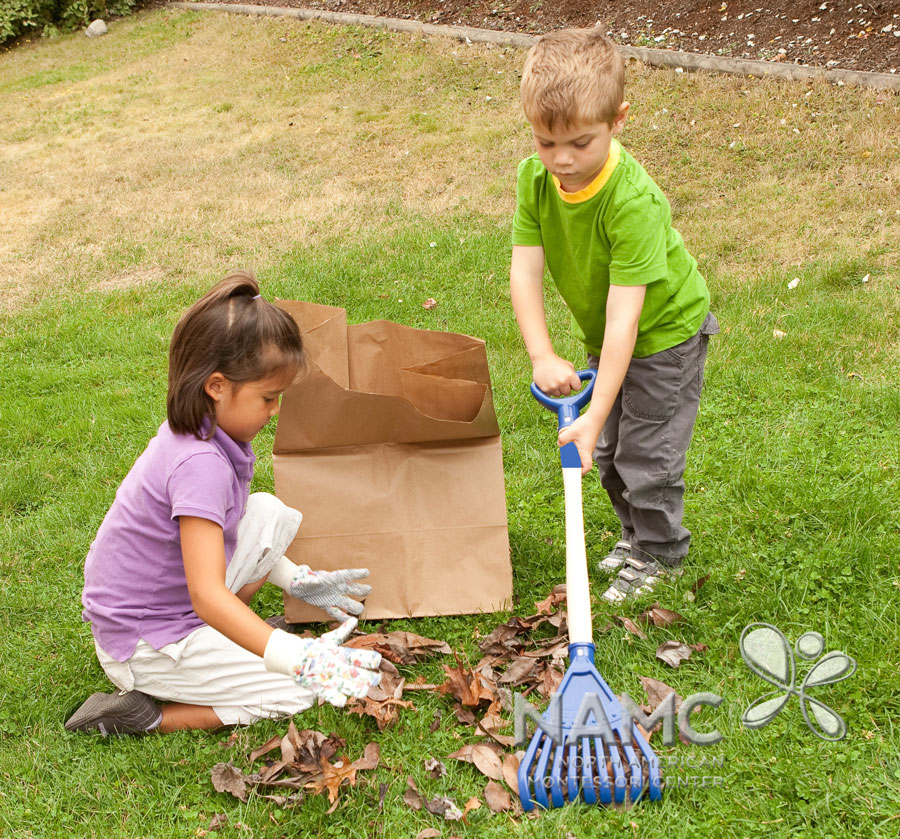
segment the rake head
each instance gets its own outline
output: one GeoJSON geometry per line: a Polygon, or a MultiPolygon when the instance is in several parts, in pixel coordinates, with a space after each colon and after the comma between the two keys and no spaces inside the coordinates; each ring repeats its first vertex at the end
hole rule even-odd
{"type": "Polygon", "coordinates": [[[589,804],[603,804],[635,802],[647,794],[651,800],[658,800],[662,793],[658,758],[594,666],[594,644],[574,643],[569,646],[570,665],[543,718],[543,725],[536,730],[518,770],[518,787],[523,810],[529,811],[536,805],[547,809],[582,799],[589,804]]]}

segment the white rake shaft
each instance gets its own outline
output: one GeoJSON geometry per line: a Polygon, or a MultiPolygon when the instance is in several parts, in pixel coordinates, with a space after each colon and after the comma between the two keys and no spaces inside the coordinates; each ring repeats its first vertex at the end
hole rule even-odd
{"type": "Polygon", "coordinates": [[[563,468],[566,534],[566,582],[569,643],[592,643],[592,626],[588,569],[585,543],[582,492],[582,476],[580,468],[563,468]]]}

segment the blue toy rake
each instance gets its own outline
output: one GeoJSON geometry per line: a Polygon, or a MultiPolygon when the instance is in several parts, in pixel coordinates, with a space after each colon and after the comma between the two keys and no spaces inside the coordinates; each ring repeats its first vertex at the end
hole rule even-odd
{"type": "MultiPolygon", "coordinates": [[[[524,809],[559,807],[582,798],[587,804],[636,801],[646,794],[653,800],[661,799],[662,791],[659,760],[594,665],[595,647],[593,643],[589,585],[583,523],[581,460],[575,443],[568,443],[560,449],[564,484],[566,520],[566,575],[570,665],[543,718],[548,729],[537,728],[518,770],[519,796],[524,809]]],[[[573,423],[590,399],[596,374],[592,369],[577,373],[586,386],[579,393],[563,398],[551,398],[532,383],[531,392],[540,403],[557,413],[560,430],[573,423]]]]}

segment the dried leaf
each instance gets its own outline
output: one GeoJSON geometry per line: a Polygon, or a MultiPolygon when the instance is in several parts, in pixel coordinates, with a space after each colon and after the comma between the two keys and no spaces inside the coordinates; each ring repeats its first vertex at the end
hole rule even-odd
{"type": "Polygon", "coordinates": [[[710,578],[711,574],[707,574],[697,580],[692,586],[691,591],[695,595],[699,590],[710,578]]]}
{"type": "Polygon", "coordinates": [[[219,831],[228,823],[228,815],[224,813],[218,813],[213,816],[207,828],[208,831],[219,831]]]}
{"type": "Polygon", "coordinates": [[[379,765],[380,759],[380,746],[373,742],[366,745],[364,752],[362,757],[353,762],[353,767],[358,771],[375,769],[379,765]]]}
{"type": "Polygon", "coordinates": [[[249,760],[251,763],[255,762],[258,758],[279,746],[282,742],[282,738],[276,735],[271,738],[270,740],[250,753],[249,760]]]}
{"type": "MultiPolygon", "coordinates": [[[[299,732],[292,720],[289,725],[288,730],[281,740],[281,747],[282,761],[286,764],[293,764],[297,759],[298,755],[302,748],[300,740],[299,732]]],[[[318,748],[315,748],[316,758],[318,757],[318,748]]],[[[318,758],[314,764],[318,765],[318,758]]]]}
{"type": "Polygon", "coordinates": [[[636,636],[643,639],[646,639],[646,634],[632,621],[629,618],[620,616],[615,616],[616,619],[620,621],[627,631],[636,636]]]}
{"type": "Polygon", "coordinates": [[[566,601],[566,588],[565,584],[558,584],[544,600],[535,603],[535,609],[539,615],[548,615],[555,611],[557,606],[566,601]]]}
{"type": "Polygon", "coordinates": [[[386,698],[380,701],[374,700],[368,696],[362,699],[355,700],[348,705],[348,712],[362,716],[367,715],[375,719],[378,729],[382,731],[394,725],[399,719],[398,708],[414,708],[414,702],[390,698],[386,698]]]}
{"type": "Polygon", "coordinates": [[[469,812],[473,810],[478,809],[482,806],[482,802],[476,796],[472,796],[464,805],[462,819],[465,821],[469,812]]]}
{"type": "Polygon", "coordinates": [[[434,815],[442,816],[446,820],[452,820],[457,821],[462,819],[464,814],[458,807],[453,800],[447,797],[435,797],[435,798],[425,802],[424,806],[426,810],[434,815]]]}
{"type": "Polygon", "coordinates": [[[682,703],[682,698],[672,688],[662,681],[649,677],[640,676],[640,680],[648,697],[649,706],[650,706],[649,712],[652,713],[670,693],[675,695],[675,711],[679,709],[682,703]]]}
{"type": "Polygon", "coordinates": [[[503,812],[510,809],[512,805],[511,798],[508,792],[504,788],[494,781],[488,781],[484,792],[485,800],[488,806],[493,813],[503,812]]]}
{"type": "Polygon", "coordinates": [[[339,788],[346,782],[349,786],[354,786],[356,782],[356,769],[345,755],[342,759],[333,764],[323,757],[321,763],[322,779],[316,790],[318,792],[326,788],[328,792],[329,802],[334,805],[337,801],[339,788]]]}
{"type": "Polygon", "coordinates": [[[424,805],[424,800],[419,792],[412,776],[407,776],[407,788],[404,793],[403,798],[405,803],[414,810],[421,810],[424,805]]]}
{"type": "Polygon", "coordinates": [[[515,795],[519,795],[518,780],[518,770],[520,763],[519,758],[512,754],[506,754],[502,760],[503,778],[506,784],[508,785],[515,795]]]}
{"type": "Polygon", "coordinates": [[[423,765],[431,778],[437,779],[447,774],[447,768],[444,763],[434,758],[429,758],[424,761],[423,765]]]}
{"type": "Polygon", "coordinates": [[[232,732],[226,740],[220,742],[219,745],[224,748],[231,748],[237,740],[240,735],[240,729],[237,729],[232,732]]]}
{"type": "Polygon", "coordinates": [[[434,828],[426,828],[421,831],[416,835],[416,839],[438,839],[441,835],[440,831],[434,828]]]}
{"type": "Polygon", "coordinates": [[[677,622],[685,620],[681,615],[673,611],[664,608],[657,602],[641,615],[641,619],[646,622],[651,623],[657,627],[665,627],[677,622]]]}
{"type": "Polygon", "coordinates": [[[682,661],[689,659],[692,653],[692,648],[681,642],[670,640],[660,645],[656,651],[656,657],[673,668],[678,668],[682,661]]]}
{"type": "Polygon", "coordinates": [[[537,663],[535,658],[518,657],[514,659],[510,665],[498,680],[500,684],[511,685],[519,685],[531,678],[535,670],[537,663]]]}
{"type": "Polygon", "coordinates": [[[502,762],[496,751],[492,750],[490,746],[486,744],[475,744],[472,749],[472,761],[476,767],[485,775],[490,778],[496,780],[502,780],[503,776],[502,762]]]}
{"type": "Polygon", "coordinates": [[[564,677],[564,673],[560,670],[550,664],[542,663],[544,666],[540,670],[540,678],[537,684],[537,690],[542,697],[548,699],[556,692],[564,677]]]}
{"type": "Polygon", "coordinates": [[[498,701],[498,697],[483,675],[465,667],[457,657],[457,664],[455,668],[444,665],[443,669],[447,675],[447,680],[439,687],[439,692],[445,694],[450,692],[463,706],[476,707],[486,703],[491,704],[498,701]]]}
{"type": "Polygon", "coordinates": [[[471,726],[476,725],[477,721],[475,715],[471,709],[465,708],[458,704],[454,709],[454,715],[460,724],[471,726]]]}
{"type": "Polygon", "coordinates": [[[344,645],[360,649],[372,649],[381,653],[384,658],[392,662],[405,665],[414,663],[434,654],[452,654],[452,650],[446,642],[439,640],[431,639],[405,631],[396,631],[388,633],[375,633],[352,638],[344,645]]]}
{"type": "Polygon", "coordinates": [[[247,803],[247,780],[243,772],[229,763],[216,763],[212,769],[211,774],[211,779],[214,789],[218,792],[228,792],[243,802],[247,803]]]}
{"type": "Polygon", "coordinates": [[[508,747],[515,745],[515,736],[499,734],[498,729],[509,727],[510,721],[495,714],[488,714],[482,720],[478,722],[477,727],[485,734],[497,743],[503,746],[508,747]]]}
{"type": "Polygon", "coordinates": [[[422,303],[422,307],[427,310],[433,309],[437,306],[437,302],[432,298],[428,298],[422,303]]]}

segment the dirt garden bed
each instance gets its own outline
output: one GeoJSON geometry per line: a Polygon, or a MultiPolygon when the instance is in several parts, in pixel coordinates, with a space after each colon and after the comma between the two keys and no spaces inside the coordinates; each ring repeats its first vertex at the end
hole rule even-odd
{"type": "Polygon", "coordinates": [[[468,26],[488,29],[536,34],[568,26],[593,26],[599,22],[619,44],[841,69],[900,74],[900,6],[895,2],[855,3],[849,0],[800,0],[796,2],[753,0],[686,0],[680,4],[661,0],[622,3],[611,0],[393,0],[245,0],[260,5],[306,8],[416,20],[425,23],[468,26]]]}

